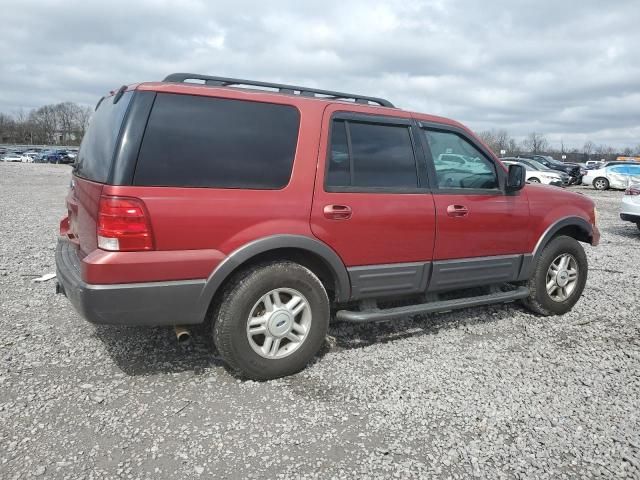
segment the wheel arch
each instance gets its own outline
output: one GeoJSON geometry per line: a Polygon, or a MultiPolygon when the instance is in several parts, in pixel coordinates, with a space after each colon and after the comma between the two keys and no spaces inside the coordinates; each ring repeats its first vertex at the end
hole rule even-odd
{"type": "Polygon", "coordinates": [[[583,218],[578,216],[572,216],[559,219],[550,225],[543,233],[540,237],[532,253],[524,256],[524,261],[519,280],[524,280],[530,277],[542,252],[552,239],[558,236],[565,235],[573,238],[580,242],[593,244],[594,238],[594,234],[593,225],[583,218]]]}
{"type": "Polygon", "coordinates": [[[349,300],[350,292],[350,282],[346,267],[336,252],[325,244],[315,239],[299,235],[275,235],[255,240],[235,250],[214,270],[208,278],[200,296],[200,308],[203,313],[203,318],[216,294],[220,291],[225,282],[240,270],[254,264],[272,260],[292,260],[308,268],[316,274],[328,290],[333,291],[333,299],[337,302],[349,300]]]}
{"type": "Polygon", "coordinates": [[[575,215],[570,217],[565,217],[556,221],[548,227],[539,239],[533,251],[533,256],[537,258],[548,243],[555,237],[561,235],[567,235],[581,242],[592,244],[593,240],[593,225],[583,218],[575,215]]]}

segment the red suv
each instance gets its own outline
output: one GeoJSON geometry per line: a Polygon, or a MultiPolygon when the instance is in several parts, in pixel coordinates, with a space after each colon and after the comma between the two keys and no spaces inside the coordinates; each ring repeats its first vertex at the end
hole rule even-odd
{"type": "Polygon", "coordinates": [[[269,379],[300,371],[318,351],[326,335],[333,306],[338,320],[361,323],[391,320],[408,315],[519,300],[539,315],[567,313],[581,296],[587,277],[587,259],[579,241],[596,245],[599,239],[594,204],[589,198],[559,188],[525,184],[523,167],[514,164],[507,170],[473,133],[454,120],[400,110],[384,99],[292,86],[191,74],[172,74],[161,83],[145,83],[124,87],[99,101],[75,164],[56,256],[59,289],[88,321],[105,324],[188,326],[207,322],[219,352],[232,369],[251,379],[269,379]]]}

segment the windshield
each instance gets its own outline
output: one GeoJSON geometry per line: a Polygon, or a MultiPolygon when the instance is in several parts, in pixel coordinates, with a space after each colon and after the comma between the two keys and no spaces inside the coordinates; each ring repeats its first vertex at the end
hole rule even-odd
{"type": "Polygon", "coordinates": [[[553,171],[553,170],[542,164],[534,160],[527,160],[527,162],[533,169],[541,171],[553,171]]]}
{"type": "Polygon", "coordinates": [[[564,165],[564,163],[553,158],[548,156],[545,157],[548,162],[552,164],[559,165],[564,165]]]}

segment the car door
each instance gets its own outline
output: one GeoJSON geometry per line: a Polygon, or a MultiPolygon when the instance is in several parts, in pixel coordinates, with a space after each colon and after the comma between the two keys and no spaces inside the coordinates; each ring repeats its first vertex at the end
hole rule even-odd
{"type": "Polygon", "coordinates": [[[331,105],[325,110],[310,225],[314,235],[335,250],[347,266],[351,281],[353,298],[378,297],[415,293],[425,290],[435,241],[435,212],[433,198],[428,187],[423,153],[415,139],[415,130],[412,119],[401,111],[394,117],[370,114],[370,108],[355,106],[348,112],[340,105],[331,105]]]}
{"type": "Polygon", "coordinates": [[[525,189],[511,193],[505,193],[506,171],[467,131],[457,127],[421,122],[420,137],[427,155],[427,165],[436,212],[437,237],[435,242],[433,272],[430,289],[437,290],[512,280],[517,276],[529,244],[529,206],[525,189]],[[439,161],[442,154],[456,154],[465,157],[467,162],[454,168],[439,161]]]}
{"type": "Polygon", "coordinates": [[[606,176],[609,182],[609,186],[612,188],[623,189],[627,189],[630,174],[628,166],[624,165],[615,165],[607,168],[606,171],[606,176]]]}
{"type": "Polygon", "coordinates": [[[627,187],[636,184],[640,184],[640,165],[628,165],[628,170],[627,187]]]}

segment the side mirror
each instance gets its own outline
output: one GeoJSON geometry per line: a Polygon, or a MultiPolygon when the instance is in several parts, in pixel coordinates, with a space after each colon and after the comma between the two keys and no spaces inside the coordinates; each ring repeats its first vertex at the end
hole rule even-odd
{"type": "Polygon", "coordinates": [[[517,164],[513,164],[509,166],[506,187],[506,192],[514,192],[520,190],[524,187],[526,180],[526,171],[523,165],[517,164]]]}

